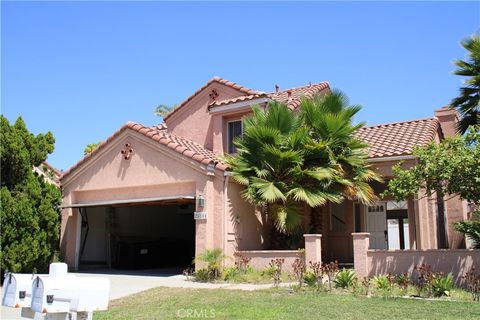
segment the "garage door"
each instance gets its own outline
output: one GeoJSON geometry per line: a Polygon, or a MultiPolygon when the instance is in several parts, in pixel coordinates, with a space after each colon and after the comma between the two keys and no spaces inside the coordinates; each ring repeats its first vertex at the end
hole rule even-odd
{"type": "Polygon", "coordinates": [[[96,267],[105,267],[119,269],[142,269],[171,267],[182,269],[191,265],[195,252],[195,229],[194,212],[195,206],[194,199],[170,199],[170,200],[138,202],[134,203],[117,203],[109,205],[85,206],[79,208],[82,220],[81,229],[79,263],[81,269],[96,267]]]}

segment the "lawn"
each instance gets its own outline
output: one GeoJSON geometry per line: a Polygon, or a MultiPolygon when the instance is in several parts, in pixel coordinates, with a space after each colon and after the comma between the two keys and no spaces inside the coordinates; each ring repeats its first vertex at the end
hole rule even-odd
{"type": "Polygon", "coordinates": [[[347,294],[300,292],[292,293],[288,288],[282,288],[249,292],[223,289],[193,289],[165,288],[161,287],[150,290],[125,298],[112,301],[109,310],[105,312],[95,312],[94,319],[98,320],[107,319],[149,319],[195,319],[199,318],[230,319],[383,319],[480,319],[480,303],[465,301],[452,301],[440,300],[434,301],[394,298],[369,298],[347,294]]]}

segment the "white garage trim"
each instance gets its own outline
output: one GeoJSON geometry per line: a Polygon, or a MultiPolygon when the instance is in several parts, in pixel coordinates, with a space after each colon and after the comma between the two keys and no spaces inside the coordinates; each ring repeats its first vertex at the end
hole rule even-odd
{"type": "Polygon", "coordinates": [[[144,203],[160,201],[171,200],[194,200],[196,195],[177,195],[175,196],[154,197],[152,198],[142,198],[128,199],[116,200],[100,201],[85,203],[79,203],[64,205],[61,206],[61,208],[73,208],[90,207],[103,206],[112,205],[127,204],[144,203]]]}

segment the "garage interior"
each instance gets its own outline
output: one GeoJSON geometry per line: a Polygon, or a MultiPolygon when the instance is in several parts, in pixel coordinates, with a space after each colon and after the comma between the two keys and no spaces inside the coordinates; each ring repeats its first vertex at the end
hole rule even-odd
{"type": "Polygon", "coordinates": [[[79,266],[80,270],[97,269],[138,270],[166,268],[179,272],[192,265],[192,261],[195,254],[195,222],[194,217],[195,203],[193,199],[184,199],[174,201],[150,203],[139,203],[121,204],[106,206],[92,206],[78,208],[82,219],[81,230],[79,266]]]}

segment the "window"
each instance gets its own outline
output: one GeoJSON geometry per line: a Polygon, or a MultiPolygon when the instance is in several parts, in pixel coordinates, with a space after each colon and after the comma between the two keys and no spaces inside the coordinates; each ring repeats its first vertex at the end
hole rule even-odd
{"type": "Polygon", "coordinates": [[[233,142],[236,137],[242,135],[243,131],[242,124],[242,122],[243,121],[240,120],[236,121],[228,122],[228,142],[227,140],[228,146],[228,153],[236,153],[236,148],[233,142]]]}
{"type": "Polygon", "coordinates": [[[344,204],[343,202],[339,204],[332,203],[331,206],[330,210],[331,214],[331,231],[337,232],[341,232],[345,231],[345,211],[344,204]]]}
{"type": "Polygon", "coordinates": [[[354,231],[357,232],[361,232],[361,207],[360,203],[355,203],[354,206],[354,231]]]}

